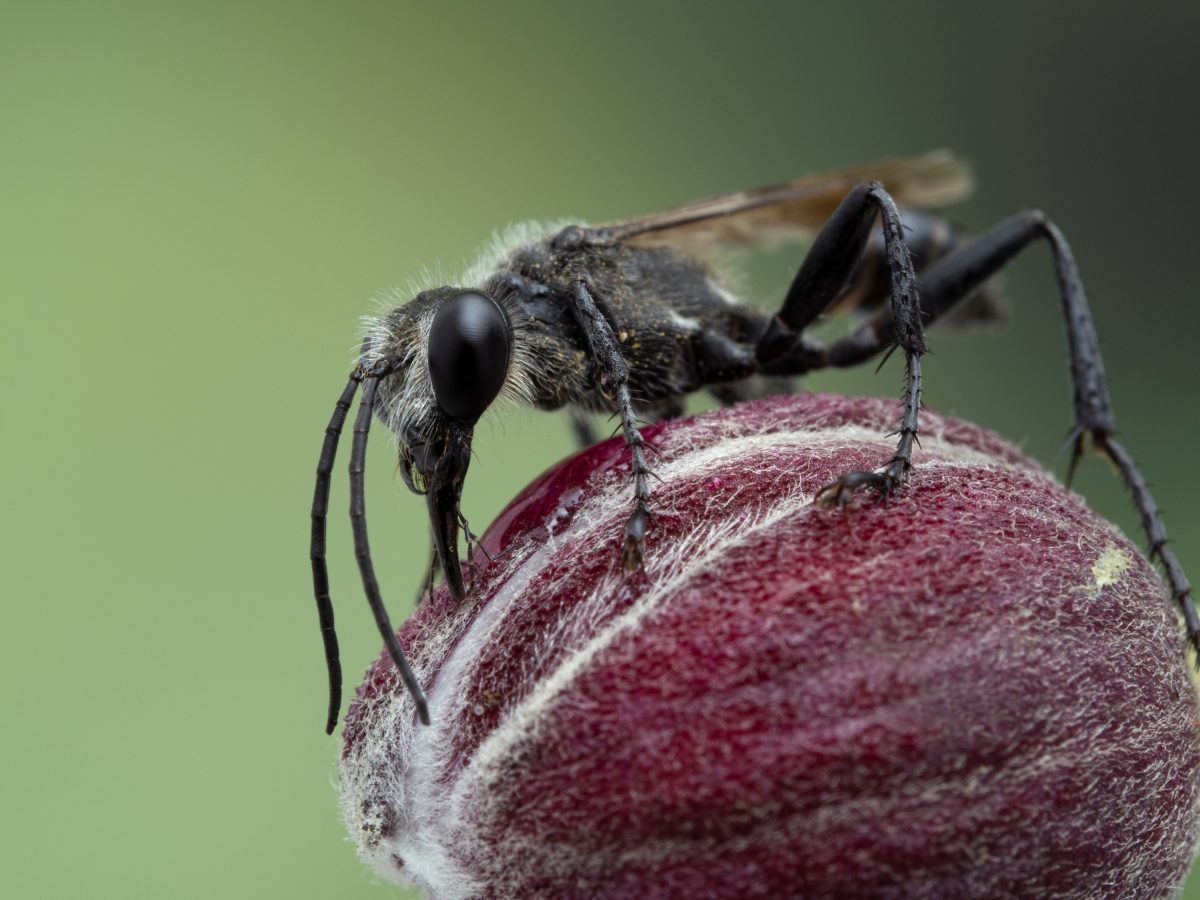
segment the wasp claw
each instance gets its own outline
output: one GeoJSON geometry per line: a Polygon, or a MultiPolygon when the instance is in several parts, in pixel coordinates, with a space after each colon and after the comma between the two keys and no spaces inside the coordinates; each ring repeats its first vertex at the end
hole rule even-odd
{"type": "Polygon", "coordinates": [[[816,506],[823,509],[846,508],[855,491],[863,487],[873,487],[882,495],[885,505],[898,480],[887,473],[880,473],[865,471],[854,471],[846,474],[819,489],[814,496],[813,501],[816,506]]]}
{"type": "Polygon", "coordinates": [[[627,571],[634,571],[642,567],[644,556],[644,541],[649,513],[644,503],[639,502],[636,506],[627,523],[625,531],[625,541],[623,557],[624,566],[627,571]]]}

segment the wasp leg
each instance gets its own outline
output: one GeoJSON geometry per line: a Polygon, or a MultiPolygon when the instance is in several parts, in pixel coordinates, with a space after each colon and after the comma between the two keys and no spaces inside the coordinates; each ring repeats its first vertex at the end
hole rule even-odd
{"type": "MultiPolygon", "coordinates": [[[[890,296],[890,281],[885,242],[882,230],[876,227],[872,231],[864,254],[849,281],[828,312],[834,314],[851,310],[865,314],[874,314],[888,303],[890,296]]],[[[931,210],[901,206],[905,237],[919,280],[936,263],[967,243],[966,235],[942,214],[931,210]]],[[[1000,321],[1007,319],[1007,303],[998,286],[985,281],[970,296],[955,304],[954,309],[941,319],[943,323],[958,327],[1000,321]]],[[[924,294],[922,290],[922,305],[924,309],[924,294]]]]}
{"type": "Polygon", "coordinates": [[[685,414],[685,404],[683,396],[670,396],[655,404],[651,409],[645,411],[645,415],[654,423],[664,422],[680,418],[685,414]]]}
{"type": "Polygon", "coordinates": [[[756,357],[764,374],[797,374],[829,364],[825,348],[802,337],[802,331],[838,299],[856,271],[870,237],[876,214],[880,218],[891,291],[890,317],[892,341],[906,353],[906,371],[904,407],[896,451],[881,472],[851,472],[817,492],[815,500],[820,505],[843,506],[848,493],[864,485],[876,488],[885,499],[905,480],[911,468],[912,449],[917,437],[921,390],[920,358],[926,351],[916,277],[900,216],[894,201],[878,182],[865,182],[852,190],[818,233],[785,298],[780,312],[772,319],[755,350],[756,357]]]}
{"type": "Polygon", "coordinates": [[[584,449],[598,442],[598,436],[586,414],[576,409],[572,408],[569,413],[571,427],[580,449],[584,449]]]}
{"type": "Polygon", "coordinates": [[[634,509],[625,528],[624,564],[628,571],[641,567],[644,551],[644,540],[650,516],[648,505],[650,497],[649,477],[651,473],[643,454],[643,439],[638,428],[629,389],[629,366],[621,353],[611,325],[600,309],[588,285],[582,281],[574,281],[568,294],[572,310],[585,334],[593,357],[601,372],[605,387],[611,390],[616,402],[626,443],[631,453],[634,484],[634,509]]]}
{"type": "MultiPolygon", "coordinates": [[[[657,423],[683,417],[685,410],[683,396],[670,396],[648,407],[642,409],[642,422],[657,423]]],[[[601,440],[593,428],[591,420],[583,411],[573,407],[569,413],[572,429],[581,449],[585,449],[601,440]]],[[[619,425],[608,437],[612,437],[624,427],[619,425]]]]}
{"type": "Polygon", "coordinates": [[[468,521],[460,511],[458,515],[458,522],[464,533],[464,539],[466,544],[468,565],[473,565],[473,557],[476,550],[482,553],[490,562],[494,562],[496,557],[484,547],[479,535],[475,534],[471,529],[468,521]]]}
{"type": "Polygon", "coordinates": [[[755,400],[774,395],[793,394],[797,389],[794,381],[790,378],[775,376],[777,377],[752,377],[740,382],[711,385],[707,389],[710,394],[724,406],[730,406],[740,402],[755,400]]]}
{"type": "MultiPolygon", "coordinates": [[[[1128,451],[1115,438],[1116,428],[1096,332],[1082,282],[1068,244],[1059,229],[1040,211],[1029,211],[1009,219],[982,235],[978,240],[936,263],[921,280],[921,309],[931,321],[945,313],[1030,244],[1039,239],[1047,240],[1051,247],[1067,331],[1075,420],[1070,439],[1072,454],[1068,471],[1068,485],[1089,435],[1095,447],[1111,459],[1132,494],[1149,542],[1149,556],[1161,560],[1174,601],[1180,606],[1191,645],[1200,655],[1200,619],[1188,580],[1167,541],[1167,534],[1157,504],[1128,451]]],[[[894,330],[889,311],[883,310],[854,333],[828,348],[828,363],[836,367],[861,363],[893,343],[894,330]]]]}

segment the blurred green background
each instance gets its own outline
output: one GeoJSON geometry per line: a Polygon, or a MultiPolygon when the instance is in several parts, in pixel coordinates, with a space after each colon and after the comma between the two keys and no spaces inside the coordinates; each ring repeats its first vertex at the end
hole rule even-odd
{"type": "MultiPolygon", "coordinates": [[[[707,4],[453,5],[414,3],[0,3],[0,352],[5,430],[0,709],[5,783],[0,801],[0,890],[6,897],[399,897],[360,866],[337,818],[334,741],[323,736],[325,678],[306,558],[313,470],[323,428],[351,361],[357,326],[373,295],[439,261],[452,270],[500,226],[514,220],[574,216],[601,221],[886,155],[950,146],[974,162],[980,189],[956,216],[976,230],[1028,205],[1048,209],[1071,240],[1093,298],[1120,425],[1158,491],[1184,566],[1200,578],[1200,486],[1193,474],[1198,440],[1196,232],[1200,7],[1195,4],[1004,3],[707,4]]],[[[1071,419],[1062,332],[1049,254],[1039,247],[1010,270],[1015,320],[1000,334],[934,335],[926,370],[926,403],[994,427],[1050,464],[1071,419]]],[[[562,417],[508,410],[480,430],[465,511],[481,526],[533,475],[572,449],[562,417]]],[[[376,428],[368,484],[376,561],[395,618],[402,618],[418,581],[426,544],[422,504],[398,483],[384,433],[376,428]]],[[[350,685],[380,647],[361,595],[344,520],[344,466],[337,466],[330,562],[350,685]]],[[[1123,488],[1093,460],[1078,482],[1092,503],[1143,542],[1123,488]]],[[[814,377],[811,388],[895,395],[901,368],[814,377]]],[[[795,255],[756,266],[755,292],[763,303],[782,296],[795,255]]]]}

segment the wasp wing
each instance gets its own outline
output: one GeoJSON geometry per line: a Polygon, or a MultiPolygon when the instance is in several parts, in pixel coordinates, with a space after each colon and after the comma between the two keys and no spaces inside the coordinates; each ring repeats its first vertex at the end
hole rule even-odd
{"type": "Polygon", "coordinates": [[[593,236],[606,243],[624,242],[640,246],[669,246],[692,255],[706,255],[715,248],[754,244],[770,244],[810,237],[830,216],[847,193],[862,181],[879,180],[900,205],[937,208],[964,198],[972,189],[972,177],[965,163],[948,150],[937,150],[916,157],[884,159],[873,163],[826,172],[787,183],[700,200],[670,211],[593,227],[593,236]]]}

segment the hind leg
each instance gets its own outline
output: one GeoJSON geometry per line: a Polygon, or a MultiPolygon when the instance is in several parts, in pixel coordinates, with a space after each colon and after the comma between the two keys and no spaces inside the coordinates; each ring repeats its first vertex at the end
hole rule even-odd
{"type": "MultiPolygon", "coordinates": [[[[1069,439],[1072,450],[1067,479],[1068,485],[1088,440],[1113,462],[1132,495],[1148,540],[1150,557],[1161,560],[1173,597],[1184,617],[1190,643],[1200,654],[1200,621],[1188,579],[1168,543],[1167,533],[1156,502],[1127,449],[1116,438],[1116,427],[1095,327],[1078,270],[1067,242],[1058,228],[1041,211],[1028,211],[995,226],[974,242],[933,265],[921,281],[921,308],[929,322],[945,314],[1030,244],[1044,239],[1051,247],[1066,326],[1075,421],[1069,439]]],[[[895,345],[896,328],[888,310],[883,310],[852,334],[828,348],[828,365],[854,366],[895,345]]],[[[854,473],[823,489],[817,500],[831,506],[844,501],[864,473],[854,473]]]]}

